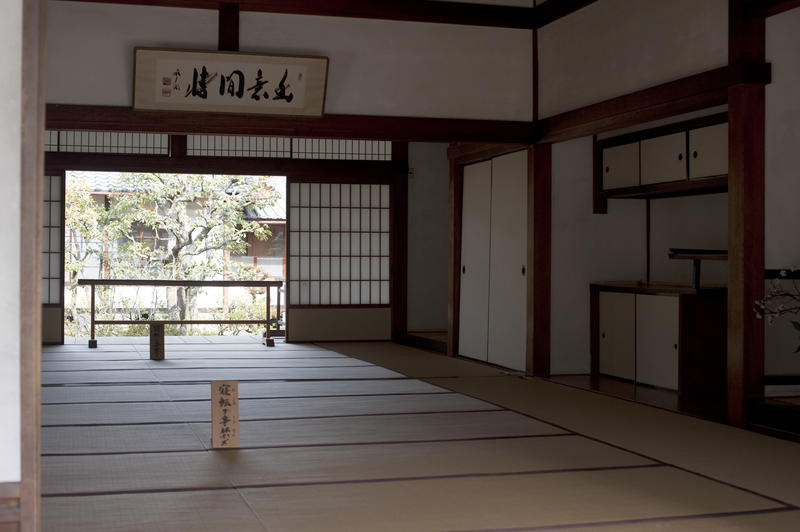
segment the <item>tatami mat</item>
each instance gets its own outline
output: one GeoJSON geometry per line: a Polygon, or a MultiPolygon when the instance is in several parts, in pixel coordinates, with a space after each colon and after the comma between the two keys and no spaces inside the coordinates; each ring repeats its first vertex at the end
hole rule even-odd
{"type": "MultiPolygon", "coordinates": [[[[314,445],[450,440],[484,438],[493,438],[563,434],[564,431],[511,412],[502,411],[489,412],[393,415],[292,420],[254,421],[241,423],[240,438],[242,447],[254,447],[314,445]]],[[[211,444],[211,424],[191,424],[204,444],[211,444]]]]}
{"type": "MultiPolygon", "coordinates": [[[[345,397],[264,399],[240,400],[239,415],[240,420],[257,419],[270,419],[335,416],[349,416],[383,414],[462,411],[497,410],[497,406],[456,394],[435,394],[431,395],[391,395],[364,397],[345,397]]],[[[211,421],[211,403],[203,401],[176,403],[182,421],[211,421]]]]}
{"type": "Polygon", "coordinates": [[[43,532],[235,532],[264,532],[262,525],[236,490],[175,493],[153,493],[67,498],[45,498],[42,503],[43,532]]]}
{"type": "MultiPolygon", "coordinates": [[[[106,386],[102,385],[82,386],[53,386],[43,387],[41,391],[41,401],[43,406],[52,403],[105,403],[132,401],[138,402],[151,401],[166,401],[170,399],[163,386],[156,384],[148,384],[146,385],[126,385],[106,386]]],[[[202,388],[207,392],[203,398],[210,398],[210,385],[203,383],[202,388]]]]}
{"type": "MultiPolygon", "coordinates": [[[[145,402],[141,403],[108,403],[41,405],[42,426],[61,425],[71,425],[75,426],[84,425],[114,424],[158,423],[189,421],[183,413],[172,402],[145,402]]],[[[209,421],[210,423],[210,403],[206,403],[209,421]]]]}
{"type": "MultiPolygon", "coordinates": [[[[362,395],[432,393],[453,393],[448,390],[418,380],[408,379],[386,380],[365,380],[307,381],[240,382],[239,387],[240,398],[305,397],[348,395],[362,395]]],[[[163,389],[174,400],[187,400],[210,399],[210,384],[176,384],[174,385],[163,385],[163,389]]]]}
{"type": "Polygon", "coordinates": [[[372,445],[284,448],[202,452],[113,455],[61,456],[42,457],[43,494],[62,494],[221,487],[227,485],[243,486],[343,482],[376,479],[497,474],[538,471],[647,466],[654,462],[614,448],[576,436],[566,436],[557,438],[535,438],[372,445]]]}
{"type": "Polygon", "coordinates": [[[329,344],[330,350],[306,344],[264,348],[257,339],[173,338],[168,342],[166,362],[149,362],[147,338],[110,342],[91,352],[83,344],[48,350],[44,358],[43,423],[41,435],[44,531],[210,530],[373,531],[511,531],[559,529],[582,530],[797,531],[798,511],[782,502],[800,502],[800,445],[544,381],[523,379],[494,367],[387,343],[329,344]],[[210,451],[209,396],[211,379],[240,380],[241,450],[210,451]],[[156,369],[116,369],[127,365],[156,369]]]}
{"type": "Polygon", "coordinates": [[[772,501],[671,468],[638,469],[550,474],[370,483],[344,485],[243,489],[242,493],[270,532],[323,530],[328,532],[385,531],[499,530],[526,527],[562,526],[593,522],[608,522],[655,517],[680,516],[725,512],[770,509],[778,506],[772,501]]]}
{"type": "Polygon", "coordinates": [[[164,451],[188,451],[205,449],[203,445],[188,424],[161,424],[157,425],[96,426],[88,427],[43,427],[41,432],[42,436],[42,454],[81,454],[164,451]]]}

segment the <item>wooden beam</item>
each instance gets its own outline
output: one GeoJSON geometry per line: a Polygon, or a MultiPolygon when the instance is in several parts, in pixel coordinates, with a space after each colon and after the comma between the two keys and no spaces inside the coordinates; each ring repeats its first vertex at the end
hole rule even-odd
{"type": "Polygon", "coordinates": [[[17,287],[20,307],[19,352],[9,356],[19,356],[21,376],[21,479],[20,502],[20,532],[34,532],[40,530],[40,407],[42,318],[41,295],[41,253],[44,170],[43,160],[45,83],[45,32],[47,2],[43,0],[22,0],[22,57],[21,162],[21,176],[7,176],[7,179],[20,179],[21,188],[20,207],[21,240],[19,253],[20,283],[17,287]]]}
{"type": "MultiPolygon", "coordinates": [[[[305,0],[301,2],[294,0],[231,0],[227,3],[236,4],[243,11],[375,19],[509,28],[522,29],[531,29],[531,16],[532,8],[490,5],[459,2],[443,2],[431,0],[371,0],[367,2],[355,0],[305,0]]],[[[220,0],[80,0],[90,2],[205,9],[218,9],[220,0]]],[[[548,12],[558,13],[560,9],[547,9],[548,12]]]]}
{"type": "Polygon", "coordinates": [[[347,115],[326,115],[322,117],[278,117],[196,112],[162,111],[136,111],[129,107],[47,104],[46,129],[113,131],[127,131],[208,134],[254,135],[365,139],[430,142],[502,142],[524,144],[532,140],[531,122],[522,121],[505,121],[347,115]]]}
{"type": "MultiPolygon", "coordinates": [[[[731,86],[728,91],[729,139],[728,204],[728,253],[729,257],[727,339],[727,402],[728,422],[741,426],[746,423],[747,404],[750,398],[763,395],[764,377],[764,325],[754,311],[755,302],[764,298],[764,272],[765,184],[765,88],[763,84],[743,82],[731,86]]],[[[765,54],[765,20],[761,18],[747,18],[745,11],[745,0],[729,0],[729,61],[733,63],[744,61],[763,61],[765,54]]]]}
{"type": "Polygon", "coordinates": [[[313,178],[321,176],[325,179],[352,180],[377,180],[374,182],[388,182],[390,176],[403,173],[403,163],[376,161],[364,161],[223,157],[191,157],[125,154],[75,153],[60,153],[48,152],[46,156],[46,168],[51,169],[62,169],[88,171],[146,172],[155,171],[177,173],[221,173],[251,175],[290,175],[295,178],[313,178]]]}
{"type": "Polygon", "coordinates": [[[454,161],[459,165],[469,164],[486,160],[505,154],[523,150],[527,148],[526,144],[466,143],[455,143],[449,146],[447,152],[448,159],[454,161]]]}
{"type": "Polygon", "coordinates": [[[746,4],[746,14],[747,18],[763,18],[773,16],[795,8],[800,7],[800,0],[749,0],[746,4]]]}
{"type": "Polygon", "coordinates": [[[218,31],[218,49],[221,51],[239,51],[239,20],[240,8],[238,4],[231,2],[221,2],[219,6],[218,31]]]}
{"type": "Polygon", "coordinates": [[[551,282],[551,214],[552,210],[551,197],[552,179],[551,144],[536,144],[528,149],[528,246],[527,253],[530,270],[526,276],[527,292],[527,332],[526,374],[533,376],[550,376],[551,282]]]}
{"type": "Polygon", "coordinates": [[[537,142],[558,142],[618,129],[726,103],[730,86],[745,83],[766,84],[771,80],[771,66],[763,61],[742,60],[723,67],[656,86],[540,120],[537,126],[537,142]]]}
{"type": "Polygon", "coordinates": [[[535,11],[536,27],[542,27],[596,2],[598,0],[548,0],[536,6],[535,11]]]}

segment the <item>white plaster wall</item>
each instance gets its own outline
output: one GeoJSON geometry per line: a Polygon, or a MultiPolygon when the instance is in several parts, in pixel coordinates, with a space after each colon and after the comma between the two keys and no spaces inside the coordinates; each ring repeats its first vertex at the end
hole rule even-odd
{"type": "Polygon", "coordinates": [[[3,37],[4,44],[0,49],[0,94],[4,94],[0,101],[0,185],[0,196],[7,198],[0,213],[0,277],[9,289],[0,300],[0,335],[4,345],[0,352],[0,417],[4,425],[0,433],[0,482],[19,482],[21,477],[20,466],[21,427],[20,422],[20,370],[19,317],[20,295],[16,289],[20,281],[19,255],[20,245],[20,182],[21,74],[22,0],[7,0],[4,4],[3,15],[0,19],[0,33],[3,37]]]}
{"type": "Polygon", "coordinates": [[[589,284],[594,281],[617,280],[643,280],[645,273],[645,202],[640,200],[610,200],[607,215],[592,215],[592,139],[587,137],[553,145],[552,162],[552,198],[551,373],[588,373],[590,369],[590,329],[589,284]]]}
{"type": "MultiPolygon", "coordinates": [[[[693,261],[681,260],[672,260],[667,257],[669,248],[728,249],[727,215],[728,194],[717,194],[658,199],[651,201],[651,281],[690,285],[693,279],[693,261]]],[[[701,268],[702,283],[726,284],[728,274],[727,261],[703,261],[701,268]]]]}
{"type": "MultiPolygon", "coordinates": [[[[766,226],[765,249],[765,268],[784,268],[800,264],[800,168],[800,82],[800,31],[800,9],[797,8],[766,19],[766,60],[772,63],[772,83],[766,86],[765,220],[766,226]]],[[[793,352],[800,340],[785,318],[766,327],[765,366],[766,374],[800,374],[800,355],[793,352]]]]}
{"type": "Polygon", "coordinates": [[[258,13],[242,13],[239,44],[242,50],[267,53],[328,56],[330,60],[325,109],[327,113],[373,115],[512,120],[531,120],[532,54],[531,32],[527,30],[328,17],[258,13]]]}
{"type": "Polygon", "coordinates": [[[52,1],[48,2],[47,39],[47,83],[46,98],[48,103],[132,106],[133,74],[133,50],[135,46],[217,50],[217,10],[206,10],[93,3],[52,1]]]}
{"type": "MultiPolygon", "coordinates": [[[[240,19],[240,49],[244,51],[283,54],[328,56],[330,60],[326,112],[333,114],[352,114],[517,120],[531,120],[532,52],[531,31],[361,19],[242,12],[240,19]]],[[[50,1],[48,19],[47,102],[54,103],[131,106],[133,77],[133,47],[140,46],[197,49],[217,49],[217,11],[190,9],[50,1]]]]}
{"type": "Polygon", "coordinates": [[[722,66],[727,65],[727,0],[601,0],[541,29],[539,35],[540,96],[539,101],[541,118],[722,66]]]}
{"type": "Polygon", "coordinates": [[[411,173],[408,182],[408,308],[407,325],[409,331],[442,331],[447,329],[448,293],[449,232],[449,164],[446,153],[447,144],[422,143],[409,143],[409,165],[411,173]]]}

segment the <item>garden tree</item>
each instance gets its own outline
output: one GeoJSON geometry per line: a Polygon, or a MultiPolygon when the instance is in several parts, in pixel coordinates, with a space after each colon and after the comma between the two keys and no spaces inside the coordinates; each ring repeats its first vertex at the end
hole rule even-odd
{"type": "MultiPolygon", "coordinates": [[[[91,199],[87,186],[78,180],[68,187],[66,226],[78,232],[88,243],[80,249],[73,251],[71,270],[78,271],[93,257],[106,264],[113,278],[166,279],[183,279],[202,280],[216,277],[229,269],[223,251],[243,252],[247,249],[246,235],[251,232],[258,240],[267,240],[271,234],[266,226],[244,218],[246,208],[264,208],[278,199],[278,193],[263,177],[247,176],[146,173],[123,173],[118,180],[123,192],[109,195],[103,205],[91,199]]],[[[171,318],[187,319],[193,304],[195,289],[178,287],[175,304],[170,309],[171,318]]]]}

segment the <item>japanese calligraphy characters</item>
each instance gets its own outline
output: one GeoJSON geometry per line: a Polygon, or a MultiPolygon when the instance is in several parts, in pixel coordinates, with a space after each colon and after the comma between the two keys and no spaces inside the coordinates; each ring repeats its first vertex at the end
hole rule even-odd
{"type": "Polygon", "coordinates": [[[136,75],[133,107],[140,109],[182,110],[255,114],[300,115],[320,116],[323,110],[328,59],[323,57],[283,57],[231,52],[190,52],[136,48],[136,75]]]}
{"type": "Polygon", "coordinates": [[[239,448],[238,381],[212,381],[211,386],[212,430],[212,448],[239,448]]]}

